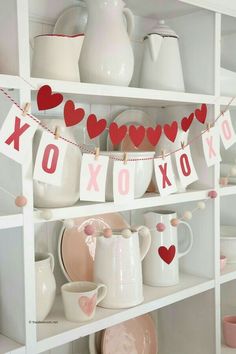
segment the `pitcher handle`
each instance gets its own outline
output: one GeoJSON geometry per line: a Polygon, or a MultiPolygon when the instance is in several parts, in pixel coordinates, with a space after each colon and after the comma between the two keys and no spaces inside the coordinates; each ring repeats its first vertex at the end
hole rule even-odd
{"type": "Polygon", "coordinates": [[[134,31],[135,22],[134,21],[134,16],[132,12],[129,8],[125,8],[124,7],[123,12],[126,18],[127,26],[127,31],[130,38],[131,38],[132,35],[134,31]]]}
{"type": "Polygon", "coordinates": [[[147,254],[151,244],[151,235],[149,229],[145,226],[139,226],[134,230],[138,232],[139,238],[142,237],[142,241],[140,243],[140,257],[141,261],[145,258],[146,254],[147,254]]]}
{"type": "Polygon", "coordinates": [[[54,261],[54,257],[53,254],[49,253],[48,254],[50,259],[50,263],[52,271],[53,273],[54,269],[55,263],[54,261]]]}
{"type": "Polygon", "coordinates": [[[180,221],[179,224],[183,224],[188,228],[189,232],[189,244],[186,250],[183,252],[181,253],[180,251],[178,257],[180,258],[188,254],[190,251],[193,245],[193,233],[191,228],[189,224],[183,221],[180,221]]]}

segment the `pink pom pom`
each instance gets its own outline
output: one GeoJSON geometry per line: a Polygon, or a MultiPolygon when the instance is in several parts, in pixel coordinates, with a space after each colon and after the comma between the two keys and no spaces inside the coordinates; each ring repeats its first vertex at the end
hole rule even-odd
{"type": "Polygon", "coordinates": [[[105,238],[110,238],[112,235],[112,229],[108,228],[103,230],[103,234],[105,238]]]}
{"type": "Polygon", "coordinates": [[[17,196],[15,200],[15,203],[17,207],[23,207],[27,205],[27,198],[23,196],[17,196]]]}
{"type": "Polygon", "coordinates": [[[93,225],[86,225],[84,229],[84,233],[89,236],[93,235],[94,233],[95,235],[95,229],[93,225]]]}
{"type": "Polygon", "coordinates": [[[156,226],[157,231],[159,232],[163,232],[165,229],[166,228],[164,224],[162,223],[158,223],[156,226]]]}
{"type": "Polygon", "coordinates": [[[175,218],[171,220],[171,224],[173,227],[177,227],[179,225],[180,221],[179,219],[175,218]]]}
{"type": "Polygon", "coordinates": [[[220,180],[220,184],[221,186],[225,186],[228,185],[228,177],[221,177],[220,180]]]}
{"type": "Polygon", "coordinates": [[[217,196],[217,192],[213,190],[214,191],[210,191],[208,194],[208,195],[211,199],[215,199],[217,196]]]}

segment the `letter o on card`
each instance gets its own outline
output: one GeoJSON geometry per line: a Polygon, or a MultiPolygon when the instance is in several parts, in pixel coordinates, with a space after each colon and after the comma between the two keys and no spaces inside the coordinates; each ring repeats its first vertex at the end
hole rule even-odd
{"type": "Polygon", "coordinates": [[[182,172],[185,177],[189,176],[191,173],[191,168],[189,163],[188,156],[186,154],[182,154],[180,158],[180,163],[182,172]]]}
{"type": "Polygon", "coordinates": [[[57,167],[57,164],[59,155],[59,151],[58,147],[52,144],[49,144],[46,148],[44,154],[42,162],[42,166],[43,170],[47,173],[52,174],[54,173],[57,167]]]}

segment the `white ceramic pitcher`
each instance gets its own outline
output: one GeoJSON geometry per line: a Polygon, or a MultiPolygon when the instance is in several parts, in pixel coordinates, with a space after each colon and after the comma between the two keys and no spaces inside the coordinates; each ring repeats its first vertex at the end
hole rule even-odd
{"type": "Polygon", "coordinates": [[[125,3],[121,0],[86,0],[88,11],[88,21],[86,29],[84,41],[80,57],[79,65],[81,77],[81,81],[91,83],[114,85],[128,86],[132,77],[134,69],[134,57],[130,39],[134,26],[133,14],[128,8],[124,8],[125,3]],[[127,23],[127,31],[123,19],[124,13],[127,23]]]}
{"type": "Polygon", "coordinates": [[[96,246],[94,270],[94,281],[105,284],[107,287],[107,294],[106,296],[99,305],[106,308],[126,308],[138,305],[143,301],[143,287],[141,263],[147,253],[150,246],[151,237],[148,229],[140,225],[136,231],[132,232],[131,236],[127,238],[123,237],[120,232],[113,232],[112,237],[108,238],[102,236],[96,237],[96,246]]]}
{"type": "MultiPolygon", "coordinates": [[[[79,148],[73,145],[68,143],[64,161],[62,180],[62,182],[60,186],[53,185],[34,180],[34,206],[40,208],[64,207],[73,205],[79,198],[80,172],[82,154],[79,148]]],[[[41,123],[43,124],[53,131],[58,127],[62,136],[73,142],[75,142],[74,136],[71,129],[66,127],[63,119],[40,119],[41,123]]],[[[37,151],[40,141],[42,135],[43,129],[39,127],[34,137],[33,150],[34,160],[35,160],[37,151]]]]}
{"type": "Polygon", "coordinates": [[[143,262],[143,275],[145,284],[153,286],[169,286],[176,285],[179,281],[179,259],[189,253],[193,244],[193,235],[192,230],[188,223],[180,220],[180,225],[182,224],[186,226],[189,232],[188,234],[189,242],[188,247],[183,252],[179,252],[178,247],[178,239],[177,235],[179,226],[175,227],[171,225],[171,220],[177,217],[175,211],[162,210],[164,211],[149,212],[144,215],[145,223],[150,230],[152,239],[150,248],[143,262]],[[157,225],[162,222],[165,226],[165,230],[161,232],[157,230],[157,225]]]}
{"type": "Polygon", "coordinates": [[[51,79],[74,81],[80,81],[80,75],[79,70],[78,63],[83,42],[84,38],[84,35],[80,34],[72,36],[52,34],[47,34],[45,35],[41,35],[34,38],[33,53],[32,64],[32,68],[31,72],[33,77],[41,77],[51,79]]]}
{"type": "Polygon", "coordinates": [[[184,79],[178,41],[178,35],[166,25],[164,21],[160,21],[158,26],[145,36],[144,41],[144,53],[142,67],[140,77],[140,87],[163,90],[185,91],[184,79]]]}
{"type": "Polygon", "coordinates": [[[35,258],[35,267],[36,289],[36,317],[37,321],[43,321],[49,313],[52,307],[55,298],[56,292],[56,284],[55,279],[53,274],[54,266],[54,258],[52,254],[36,253],[35,258]]]}

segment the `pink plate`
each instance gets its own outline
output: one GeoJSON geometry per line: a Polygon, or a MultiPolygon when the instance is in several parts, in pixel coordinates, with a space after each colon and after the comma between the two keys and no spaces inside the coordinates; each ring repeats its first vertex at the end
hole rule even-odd
{"type": "Polygon", "coordinates": [[[102,354],[157,354],[158,349],[157,344],[157,340],[156,329],[153,321],[150,315],[144,315],[139,317],[129,320],[112,327],[106,329],[103,334],[102,339],[102,354]]]}
{"type": "MultiPolygon", "coordinates": [[[[99,221],[102,220],[105,224],[113,229],[122,229],[130,227],[121,214],[117,213],[106,214],[88,217],[83,217],[74,219],[74,223],[78,226],[71,229],[66,229],[63,227],[59,240],[58,249],[60,264],[64,274],[69,281],[93,281],[93,268],[96,244],[96,238],[84,234],[82,224],[86,222],[89,219],[94,219],[92,224],[96,227],[99,227],[99,221]],[[81,231],[77,229],[81,227],[81,231]]],[[[100,223],[100,227],[104,224],[100,223]]]]}

